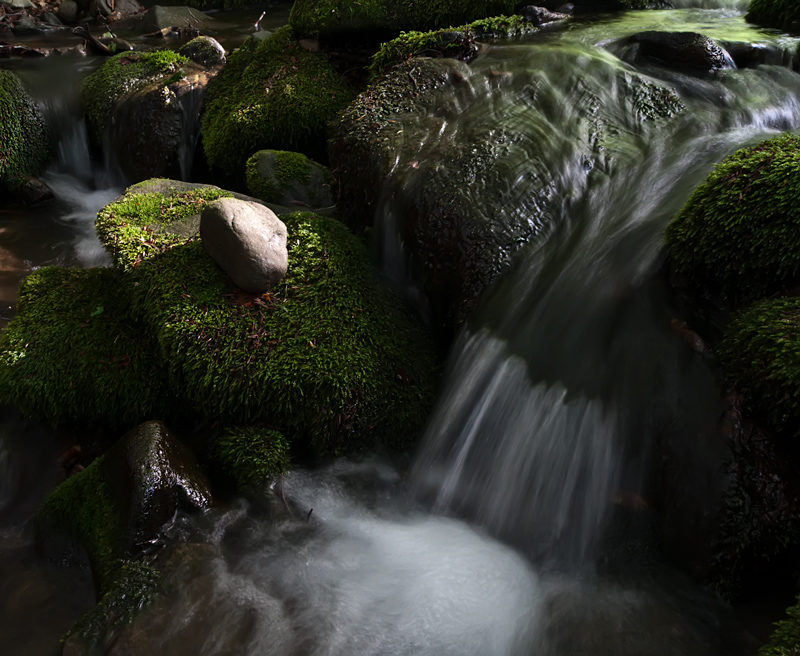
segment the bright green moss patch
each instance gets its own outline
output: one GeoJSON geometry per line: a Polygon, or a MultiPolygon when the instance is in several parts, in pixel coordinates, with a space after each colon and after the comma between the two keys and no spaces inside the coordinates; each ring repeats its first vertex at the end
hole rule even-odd
{"type": "Polygon", "coordinates": [[[290,29],[286,27],[275,32],[272,37],[259,41],[251,38],[229,56],[227,66],[208,84],[206,105],[202,126],[207,160],[227,173],[244,178],[245,163],[252,154],[261,149],[287,150],[305,153],[313,158],[325,157],[326,124],[349,103],[354,94],[342,77],[336,73],[322,54],[309,52],[299,47],[290,29]]]}
{"type": "Polygon", "coordinates": [[[102,471],[102,458],[98,458],[84,470],[67,479],[47,497],[35,517],[37,543],[46,551],[52,551],[52,544],[61,541],[65,542],[68,550],[83,549],[88,556],[96,584],[102,594],[108,589],[120,564],[119,559],[122,552],[121,529],[111,493],[102,471]]]}
{"type": "Polygon", "coordinates": [[[124,52],[110,58],[99,68],[85,79],[82,89],[82,100],[92,136],[98,143],[102,143],[108,119],[115,104],[123,97],[160,78],[168,78],[175,75],[180,75],[181,65],[186,64],[188,59],[172,51],[165,50],[156,52],[124,52]]]}
{"type": "Polygon", "coordinates": [[[159,416],[165,404],[163,383],[164,371],[154,351],[155,345],[131,313],[130,300],[132,282],[123,272],[113,269],[78,270],[49,267],[34,272],[24,281],[20,290],[18,314],[0,336],[0,402],[16,405],[24,413],[56,423],[79,421],[112,427],[123,426],[141,421],[142,416],[159,416]]]}
{"type": "Polygon", "coordinates": [[[768,643],[761,648],[758,652],[758,656],[794,656],[800,652],[800,597],[797,598],[795,605],[788,608],[786,612],[788,619],[783,620],[775,623],[776,628],[768,643]]]}
{"type": "Polygon", "coordinates": [[[375,78],[385,73],[391,68],[402,62],[415,56],[450,57],[468,61],[478,54],[477,40],[493,38],[508,38],[536,32],[537,28],[520,16],[499,16],[488,19],[482,19],[459,28],[452,28],[423,32],[407,32],[394,39],[384,43],[373,57],[369,70],[371,77],[375,78]]]}
{"type": "Polygon", "coordinates": [[[185,241],[186,237],[196,234],[199,227],[199,214],[207,203],[223,197],[231,197],[230,192],[208,187],[191,190],[168,190],[164,193],[149,191],[146,186],[133,186],[125,194],[102,209],[98,214],[95,226],[99,237],[117,267],[129,271],[144,259],[185,241]]]}
{"type": "Polygon", "coordinates": [[[682,210],[675,216],[666,229],[667,249],[675,272],[682,276],[693,286],[719,293],[735,302],[751,300],[794,284],[800,271],[800,136],[786,134],[752,147],[740,150],[722,161],[696,189],[682,210]]]}
{"type": "Polygon", "coordinates": [[[788,29],[794,21],[800,20],[800,6],[796,0],[752,0],[746,18],[747,21],[761,25],[784,29],[788,29]]]}
{"type": "Polygon", "coordinates": [[[290,439],[310,440],[320,457],[339,454],[380,443],[395,450],[411,447],[431,404],[434,386],[434,360],[431,348],[416,322],[402,311],[403,303],[380,284],[372,270],[365,247],[340,222],[308,214],[296,214],[282,217],[288,228],[289,272],[269,296],[250,298],[230,294],[224,275],[197,241],[177,246],[143,262],[138,268],[137,308],[153,331],[169,369],[171,382],[201,415],[230,424],[245,425],[265,420],[290,439]]]}
{"type": "Polygon", "coordinates": [[[406,0],[399,2],[392,0],[295,0],[290,16],[290,24],[297,34],[305,36],[321,36],[328,37],[343,36],[356,31],[368,32],[375,31],[394,33],[416,30],[423,31],[468,23],[477,19],[514,13],[517,3],[512,0],[406,0]]]}
{"type": "Polygon", "coordinates": [[[279,431],[259,426],[235,427],[227,430],[214,442],[213,453],[223,468],[236,482],[240,489],[260,489],[269,481],[286,471],[289,466],[289,443],[279,431]]]}
{"type": "Polygon", "coordinates": [[[750,409],[776,431],[795,434],[800,426],[800,301],[796,298],[761,300],[737,315],[728,326],[717,351],[728,381],[743,393],[750,409]]]}
{"type": "Polygon", "coordinates": [[[7,183],[19,176],[40,174],[48,163],[52,148],[49,134],[42,116],[35,104],[24,89],[18,78],[10,71],[0,70],[0,183],[7,183]]]}

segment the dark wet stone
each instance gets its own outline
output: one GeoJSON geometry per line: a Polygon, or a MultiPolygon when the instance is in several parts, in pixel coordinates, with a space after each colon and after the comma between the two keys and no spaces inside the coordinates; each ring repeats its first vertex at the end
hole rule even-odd
{"type": "Polygon", "coordinates": [[[226,54],[224,49],[220,43],[211,37],[205,36],[199,36],[180,47],[178,53],[186,57],[201,66],[209,68],[226,64],[226,54]]]}
{"type": "Polygon", "coordinates": [[[554,12],[546,8],[539,6],[530,5],[522,8],[519,12],[525,19],[537,26],[568,18],[570,14],[566,13],[554,12]]]}
{"type": "Polygon", "coordinates": [[[632,63],[654,62],[672,69],[690,72],[711,72],[729,67],[728,59],[724,50],[709,37],[695,32],[668,32],[648,31],[633,35],[627,40],[627,44],[635,46],[624,58],[632,63]]]}
{"type": "Polygon", "coordinates": [[[196,510],[208,508],[213,502],[209,483],[197,464],[191,451],[176,438],[163,423],[151,420],[130,431],[107,452],[103,463],[104,473],[115,500],[121,511],[126,533],[127,546],[131,551],[155,538],[163,525],[173,517],[177,509],[196,510]]]}
{"type": "Polygon", "coordinates": [[[34,205],[54,198],[54,194],[47,184],[36,178],[28,177],[16,188],[15,193],[20,199],[24,203],[28,205],[34,205]]]}

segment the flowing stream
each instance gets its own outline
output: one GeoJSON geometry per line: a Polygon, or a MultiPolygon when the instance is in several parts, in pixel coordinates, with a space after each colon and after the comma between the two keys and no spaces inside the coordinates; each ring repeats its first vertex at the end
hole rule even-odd
{"type": "MultiPolygon", "coordinates": [[[[574,21],[520,41],[498,44],[474,62],[464,83],[402,122],[404,140],[414,145],[398,161],[375,224],[387,272],[419,298],[402,243],[402,199],[438,177],[447,152],[490,153],[493,171],[460,189],[476,212],[492,221],[528,221],[530,239],[508,255],[507,272],[486,290],[456,340],[436,409],[408,473],[381,461],[338,462],[323,471],[292,471],[252,506],[240,500],[199,517],[177,517],[166,533],[170,596],[152,605],[114,644],[114,654],[378,655],[707,656],[755,653],[758,641],[745,630],[733,612],[672,565],[687,542],[703,540],[701,518],[714,517],[722,491],[720,464],[726,452],[717,427],[724,406],[718,379],[703,357],[690,349],[673,329],[680,307],[658,276],[663,226],[715,163],[737,148],[800,126],[800,76],[791,70],[798,39],[748,26],[742,18],[747,3],[734,0],[679,1],[684,9],[606,15],[574,21]],[[620,39],[648,29],[700,31],[726,44],[753,43],[764,64],[699,77],[633,61],[620,39]],[[645,117],[637,100],[649,84],[674,88],[685,109],[670,117],[645,117]],[[655,498],[671,499],[683,514],[655,528],[655,498]],[[664,546],[652,535],[667,529],[674,541],[664,546]]],[[[60,439],[8,411],[0,422],[0,545],[9,574],[0,586],[0,642],[13,654],[49,654],[56,639],[92,603],[88,576],[39,562],[31,552],[29,516],[53,480],[60,439]],[[21,627],[35,623],[38,642],[21,627]]],[[[42,101],[61,138],[58,163],[44,177],[59,199],[46,210],[2,214],[2,306],[13,306],[15,284],[25,272],[48,263],[92,267],[106,263],[92,232],[93,214],[123,187],[90,160],[77,110],[74,78],[42,101]]],[[[30,69],[22,75],[32,87],[43,69],[30,69]]],[[[63,65],[78,77],[86,72],[73,62],[63,65]]]]}

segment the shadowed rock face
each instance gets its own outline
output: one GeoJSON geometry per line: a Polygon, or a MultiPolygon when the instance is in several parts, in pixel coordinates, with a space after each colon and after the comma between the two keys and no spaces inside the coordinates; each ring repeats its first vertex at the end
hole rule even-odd
{"type": "Polygon", "coordinates": [[[725,51],[707,36],[693,32],[670,32],[646,31],[631,36],[627,41],[628,46],[635,46],[622,58],[633,63],[651,62],[684,72],[707,73],[730,67],[725,51]]]}
{"type": "Polygon", "coordinates": [[[156,537],[163,524],[170,520],[177,509],[196,510],[208,508],[211,504],[212,498],[209,484],[196,462],[191,451],[176,438],[162,422],[150,420],[130,431],[107,452],[103,462],[104,472],[113,496],[123,515],[127,547],[131,550],[156,537]]]}

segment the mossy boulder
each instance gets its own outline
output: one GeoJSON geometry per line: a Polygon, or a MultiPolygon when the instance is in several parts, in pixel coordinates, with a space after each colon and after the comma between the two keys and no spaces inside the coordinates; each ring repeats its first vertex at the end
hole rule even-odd
{"type": "Polygon", "coordinates": [[[19,178],[29,175],[36,175],[42,172],[50,159],[52,148],[51,138],[40,111],[23,87],[18,77],[10,71],[0,70],[0,186],[15,182],[19,178]]]}
{"type": "Polygon", "coordinates": [[[114,269],[74,270],[47,266],[34,272],[23,281],[20,291],[17,315],[0,336],[0,401],[18,407],[26,414],[58,424],[84,422],[100,426],[121,427],[136,423],[149,416],[161,416],[171,403],[166,388],[165,369],[155,350],[156,345],[141,322],[131,311],[133,281],[121,271],[114,269]]]}
{"type": "Polygon", "coordinates": [[[800,5],[794,0],[752,0],[745,18],[750,22],[765,26],[787,30],[791,29],[795,32],[800,26],[800,5]]]}
{"type": "Polygon", "coordinates": [[[345,81],[331,66],[323,53],[305,51],[297,43],[289,26],[278,30],[270,37],[259,41],[251,37],[236,51],[229,56],[227,65],[209,84],[202,123],[205,154],[209,163],[242,180],[247,159],[258,150],[269,149],[297,151],[319,160],[325,157],[326,125],[353,98],[353,93],[345,81]]]}
{"type": "Polygon", "coordinates": [[[328,169],[311,160],[302,154],[286,151],[264,150],[256,152],[246,163],[246,177],[248,189],[253,196],[269,202],[289,207],[305,206],[311,208],[324,208],[334,204],[331,187],[333,179],[328,169]]]}
{"type": "Polygon", "coordinates": [[[290,448],[289,441],[280,432],[265,426],[230,427],[214,440],[212,450],[212,457],[227,475],[235,481],[241,492],[256,492],[264,489],[265,485],[288,469],[290,448]]]}
{"type": "Polygon", "coordinates": [[[385,34],[396,34],[402,31],[424,31],[456,25],[462,25],[478,19],[501,15],[513,14],[518,3],[514,0],[406,0],[399,2],[392,0],[295,0],[290,16],[290,24],[298,35],[321,37],[342,37],[357,32],[371,36],[385,34]]]}
{"type": "Polygon", "coordinates": [[[481,19],[459,28],[433,30],[425,32],[411,31],[384,43],[373,57],[369,70],[370,76],[374,79],[387,72],[393,67],[406,60],[416,56],[457,58],[462,61],[470,61],[480,52],[480,40],[489,39],[509,38],[537,32],[539,28],[521,16],[499,16],[487,19],[481,19]]]}
{"type": "Polygon", "coordinates": [[[795,286],[800,271],[800,136],[785,134],[749,148],[741,149],[721,162],[695,190],[685,205],[668,224],[665,235],[669,259],[676,274],[692,287],[722,295],[735,305],[795,286]]]}
{"type": "Polygon", "coordinates": [[[744,394],[748,409],[753,416],[761,420],[777,432],[792,436],[800,433],[800,301],[796,298],[763,299],[737,314],[727,327],[723,339],[718,348],[718,355],[728,381],[744,394]]]}

